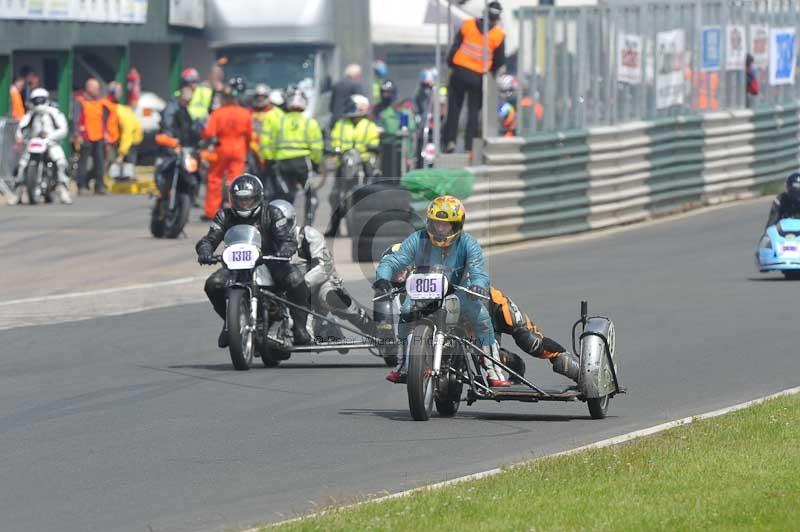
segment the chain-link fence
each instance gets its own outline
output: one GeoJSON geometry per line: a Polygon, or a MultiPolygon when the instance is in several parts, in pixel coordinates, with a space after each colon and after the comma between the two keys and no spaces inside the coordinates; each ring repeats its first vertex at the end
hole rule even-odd
{"type": "Polygon", "coordinates": [[[19,158],[19,155],[15,149],[16,140],[15,137],[17,126],[17,121],[9,118],[0,118],[0,194],[9,194],[13,183],[13,174],[19,158]]]}
{"type": "Polygon", "coordinates": [[[519,10],[520,40],[518,64],[520,84],[520,135],[527,136],[540,132],[573,130],[593,126],[745,107],[769,107],[798,100],[797,36],[800,19],[800,0],[677,0],[580,7],[530,7],[519,10]],[[758,95],[747,93],[747,86],[753,92],[758,84],[758,95]]]}

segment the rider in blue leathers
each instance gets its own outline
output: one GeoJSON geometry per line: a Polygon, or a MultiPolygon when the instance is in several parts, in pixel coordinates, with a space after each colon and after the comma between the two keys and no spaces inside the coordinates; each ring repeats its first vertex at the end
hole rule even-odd
{"type": "MultiPolygon", "coordinates": [[[[426,229],[415,232],[404,241],[398,251],[382,258],[376,271],[376,281],[373,286],[377,295],[383,295],[392,290],[391,280],[397,272],[403,271],[413,264],[418,268],[433,265],[442,265],[450,272],[449,283],[457,285],[466,285],[472,292],[489,297],[489,277],[485,270],[484,258],[481,247],[474,237],[462,230],[466,211],[458,198],[444,195],[431,202],[428,208],[426,229]]],[[[460,301],[461,315],[472,327],[479,343],[487,354],[499,359],[499,352],[490,315],[485,305],[476,297],[460,291],[456,293],[460,301]]],[[[509,385],[502,371],[486,358],[489,386],[496,387],[509,385]]],[[[401,312],[401,338],[405,337],[407,328],[405,324],[411,301],[406,299],[401,312]]]]}

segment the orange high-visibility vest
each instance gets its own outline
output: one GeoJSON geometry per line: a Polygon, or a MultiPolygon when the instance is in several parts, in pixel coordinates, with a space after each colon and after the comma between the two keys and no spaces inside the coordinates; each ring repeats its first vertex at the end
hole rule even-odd
{"type": "Polygon", "coordinates": [[[453,64],[463,67],[479,74],[483,74],[492,69],[494,51],[498,48],[505,38],[505,32],[497,25],[489,31],[488,40],[488,58],[484,65],[484,36],[481,30],[478,26],[478,19],[472,19],[463,23],[460,30],[462,38],[462,42],[459,48],[453,56],[453,64]]]}

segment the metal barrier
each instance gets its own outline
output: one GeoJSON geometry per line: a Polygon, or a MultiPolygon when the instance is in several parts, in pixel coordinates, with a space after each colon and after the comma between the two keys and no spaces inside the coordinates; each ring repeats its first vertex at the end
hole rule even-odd
{"type": "Polygon", "coordinates": [[[592,128],[586,131],[563,134],[545,134],[529,139],[496,138],[488,141],[485,153],[486,165],[468,169],[476,175],[475,193],[464,201],[468,213],[466,229],[486,245],[503,244],[615,226],[643,220],[659,214],[751,196],[764,184],[783,180],[797,166],[800,153],[800,106],[794,104],[761,110],[737,110],[592,128]]]}
{"type": "Polygon", "coordinates": [[[15,151],[16,139],[17,121],[9,118],[0,118],[0,194],[9,195],[13,186],[13,175],[20,155],[15,151]]]}
{"type": "Polygon", "coordinates": [[[541,132],[583,130],[589,127],[753,107],[768,108],[790,103],[800,98],[800,78],[797,71],[797,35],[800,31],[800,0],[673,0],[577,7],[526,7],[519,10],[520,39],[518,67],[521,88],[520,101],[530,102],[520,107],[519,135],[528,136],[541,132]],[[745,60],[749,52],[754,58],[753,70],[760,85],[760,95],[747,102],[745,60]],[[532,102],[543,105],[543,117],[537,120],[532,102]]]}

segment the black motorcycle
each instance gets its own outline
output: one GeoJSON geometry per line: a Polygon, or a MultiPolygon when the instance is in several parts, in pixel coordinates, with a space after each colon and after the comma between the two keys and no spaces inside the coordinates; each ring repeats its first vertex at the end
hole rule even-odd
{"type": "MultiPolygon", "coordinates": [[[[356,189],[373,182],[375,178],[380,176],[373,161],[368,163],[363,160],[359,151],[355,149],[350,149],[343,152],[335,150],[326,150],[326,154],[339,156],[339,163],[337,169],[334,188],[334,194],[332,198],[332,206],[334,210],[332,214],[331,228],[337,229],[341,221],[352,208],[352,194],[356,189]]],[[[370,150],[371,154],[377,151],[370,150]]]]}
{"type": "Polygon", "coordinates": [[[173,157],[163,158],[156,164],[156,182],[158,189],[158,198],[152,210],[150,226],[153,237],[175,239],[182,233],[189,216],[192,205],[192,199],[199,183],[199,175],[200,163],[196,148],[182,147],[173,157]]]}

